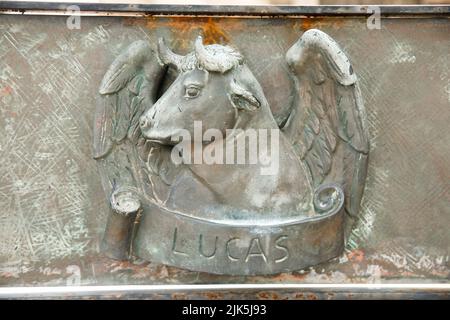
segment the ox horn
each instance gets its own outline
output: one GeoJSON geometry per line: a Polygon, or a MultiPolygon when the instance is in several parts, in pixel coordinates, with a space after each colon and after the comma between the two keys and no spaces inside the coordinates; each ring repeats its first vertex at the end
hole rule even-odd
{"type": "Polygon", "coordinates": [[[165,43],[163,38],[159,38],[158,41],[158,55],[163,64],[167,64],[175,66],[179,70],[182,65],[182,63],[184,56],[176,54],[167,47],[165,43]]]}
{"type": "Polygon", "coordinates": [[[197,58],[201,65],[205,66],[207,70],[217,71],[219,70],[215,70],[219,68],[213,63],[216,59],[207,51],[203,45],[203,40],[201,36],[198,36],[196,40],[195,41],[195,46],[194,44],[195,49],[195,53],[197,58]]]}

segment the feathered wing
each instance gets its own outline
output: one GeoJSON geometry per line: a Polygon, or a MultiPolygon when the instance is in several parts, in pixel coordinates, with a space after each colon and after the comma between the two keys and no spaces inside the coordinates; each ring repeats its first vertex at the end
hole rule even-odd
{"type": "Polygon", "coordinates": [[[304,33],[300,39],[288,50],[286,58],[290,68],[297,93],[291,113],[283,130],[290,139],[297,154],[308,165],[314,187],[327,182],[336,182],[343,185],[345,196],[345,207],[349,216],[346,225],[346,231],[348,232],[359,210],[367,169],[368,153],[369,149],[368,136],[364,123],[365,115],[364,107],[358,85],[357,78],[347,57],[334,40],[326,34],[318,30],[312,29],[304,33]]]}
{"type": "Polygon", "coordinates": [[[136,187],[136,178],[132,172],[136,164],[136,146],[143,142],[139,125],[139,117],[154,104],[161,79],[165,69],[159,61],[156,54],[147,42],[141,41],[135,41],[111,64],[103,79],[99,91],[101,100],[98,104],[95,117],[94,134],[94,159],[102,159],[104,169],[103,176],[107,176],[104,187],[108,190],[114,191],[118,188],[136,187]]]}

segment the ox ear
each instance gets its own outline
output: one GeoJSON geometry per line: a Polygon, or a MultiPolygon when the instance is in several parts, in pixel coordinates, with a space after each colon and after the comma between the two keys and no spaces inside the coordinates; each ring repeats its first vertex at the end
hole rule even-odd
{"type": "Polygon", "coordinates": [[[234,78],[230,85],[231,92],[229,96],[232,104],[235,108],[239,110],[254,111],[258,109],[261,105],[257,98],[249,91],[245,89],[237,83],[234,78]]]}

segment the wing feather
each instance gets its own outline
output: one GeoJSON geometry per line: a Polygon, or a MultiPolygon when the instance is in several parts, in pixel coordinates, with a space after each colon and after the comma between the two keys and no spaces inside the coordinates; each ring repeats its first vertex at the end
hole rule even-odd
{"type": "Polygon", "coordinates": [[[94,158],[98,159],[106,156],[118,145],[127,140],[136,144],[140,136],[139,119],[146,109],[151,107],[155,101],[158,88],[165,69],[160,63],[155,53],[147,42],[141,41],[136,41],[129,46],[110,66],[101,83],[99,91],[101,100],[97,107],[94,131],[94,158]]]}
{"type": "Polygon", "coordinates": [[[290,139],[295,150],[300,158],[304,160],[309,168],[314,186],[316,187],[325,182],[337,182],[342,183],[346,197],[346,210],[353,218],[359,210],[367,168],[367,163],[369,146],[367,133],[364,126],[364,108],[360,94],[356,77],[347,57],[332,38],[320,31],[312,29],[304,33],[297,43],[292,46],[287,53],[286,58],[292,72],[292,76],[298,97],[293,99],[294,104],[290,115],[283,130],[290,139]]]}

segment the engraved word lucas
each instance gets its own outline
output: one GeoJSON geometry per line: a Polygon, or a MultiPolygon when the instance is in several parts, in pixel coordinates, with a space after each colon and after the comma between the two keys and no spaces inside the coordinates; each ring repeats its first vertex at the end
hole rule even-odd
{"type": "Polygon", "coordinates": [[[242,261],[246,263],[251,259],[259,260],[260,263],[268,263],[269,259],[273,259],[273,263],[281,263],[289,258],[289,250],[285,243],[288,238],[286,235],[277,235],[274,239],[274,243],[267,245],[262,237],[256,237],[249,239],[242,239],[238,237],[228,237],[219,240],[218,236],[213,237],[213,239],[205,239],[203,234],[198,234],[198,241],[187,246],[180,243],[180,236],[178,228],[175,228],[173,233],[172,252],[174,254],[207,259],[214,259],[217,255],[221,255],[230,261],[242,261]]]}
{"type": "Polygon", "coordinates": [[[349,232],[358,213],[366,176],[369,147],[364,108],[356,75],[346,55],[333,39],[319,30],[310,29],[285,53],[294,94],[291,98],[290,112],[281,127],[275,120],[268,101],[258,80],[247,65],[243,55],[234,47],[218,44],[204,45],[201,37],[196,38],[192,52],[183,56],[172,52],[160,38],[156,50],[148,42],[136,41],[117,57],[104,76],[100,89],[101,100],[96,111],[94,134],[94,157],[98,161],[103,183],[112,211],[106,227],[103,248],[110,257],[124,260],[134,254],[145,259],[200,271],[234,274],[274,273],[299,269],[337,256],[343,250],[344,236],[349,232]],[[266,154],[275,156],[276,168],[269,174],[261,174],[265,162],[257,161],[226,161],[225,154],[254,154],[261,146],[246,142],[244,132],[274,129],[277,133],[276,144],[265,143],[266,154]],[[210,150],[209,159],[195,151],[200,144],[204,150],[210,150]],[[204,258],[215,258],[221,249],[220,263],[204,258]],[[256,257],[266,263],[247,263],[256,257]],[[184,230],[182,243],[178,230],[184,230]],[[205,252],[206,238],[210,252],[205,252]]]}

